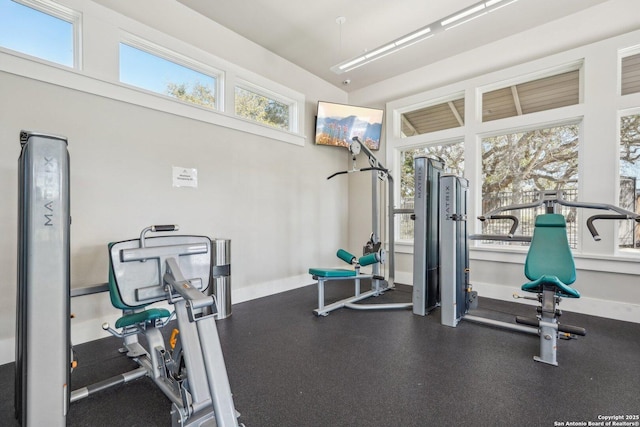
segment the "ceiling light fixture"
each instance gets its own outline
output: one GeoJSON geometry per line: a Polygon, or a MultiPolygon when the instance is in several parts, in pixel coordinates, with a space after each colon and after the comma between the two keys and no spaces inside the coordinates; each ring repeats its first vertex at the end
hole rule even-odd
{"type": "Polygon", "coordinates": [[[451,29],[491,12],[513,3],[518,0],[484,0],[452,14],[444,18],[376,48],[346,60],[330,68],[335,74],[341,74],[350,71],[407,47],[432,37],[441,31],[451,29]]]}

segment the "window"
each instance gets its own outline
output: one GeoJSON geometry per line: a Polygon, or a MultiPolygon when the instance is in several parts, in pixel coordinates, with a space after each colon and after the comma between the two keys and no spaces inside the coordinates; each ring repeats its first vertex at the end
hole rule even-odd
{"type": "MultiPolygon", "coordinates": [[[[481,143],[482,169],[482,212],[488,212],[502,206],[533,202],[537,200],[539,191],[548,190],[563,190],[567,200],[576,200],[578,185],[578,160],[579,128],[578,124],[565,125],[506,134],[484,138],[481,143]]],[[[540,208],[535,212],[531,209],[514,211],[512,214],[520,218],[518,234],[528,236],[532,235],[535,215],[543,212],[545,208],[540,208]]],[[[570,244],[573,249],[577,247],[577,232],[576,211],[562,206],[562,213],[566,216],[570,244]]],[[[507,234],[511,222],[496,220],[483,222],[483,234],[507,234]]],[[[490,242],[498,245],[504,242],[490,242]]]]}
{"type": "Polygon", "coordinates": [[[79,62],[76,53],[75,33],[79,15],[56,4],[42,1],[26,1],[20,2],[8,0],[0,0],[0,46],[6,48],[55,63],[70,67],[79,62]]]}
{"type": "Polygon", "coordinates": [[[120,43],[120,81],[124,83],[181,100],[190,103],[214,109],[217,105],[217,99],[216,95],[217,81],[216,77],[193,69],[124,43],[120,43]]]}
{"type": "MultiPolygon", "coordinates": [[[[639,191],[637,182],[640,177],[640,114],[621,117],[620,122],[620,184],[619,205],[623,208],[635,212],[640,213],[640,208],[638,204],[639,191]]],[[[640,228],[637,223],[630,221],[620,222],[619,235],[619,247],[640,249],[640,228]]]]}
{"type": "Polygon", "coordinates": [[[622,58],[621,65],[621,94],[624,95],[640,92],[640,53],[639,53],[622,58]]]}
{"type": "MultiPolygon", "coordinates": [[[[414,209],[414,157],[419,156],[426,156],[441,159],[447,168],[447,172],[462,176],[464,171],[464,147],[462,142],[443,144],[405,150],[400,153],[401,168],[400,185],[400,207],[403,209],[414,209]]],[[[397,221],[398,227],[397,233],[399,241],[413,241],[413,235],[414,223],[410,218],[410,214],[400,214],[397,221]]]]}
{"type": "Polygon", "coordinates": [[[482,105],[483,122],[485,122],[537,112],[543,111],[579,103],[579,70],[572,71],[515,85],[484,93],[482,97],[482,105]]]}
{"type": "Polygon", "coordinates": [[[291,102],[284,102],[272,96],[265,95],[243,87],[235,86],[235,113],[239,116],[266,125],[285,130],[291,130],[291,102]]]}
{"type": "Polygon", "coordinates": [[[464,98],[459,98],[453,100],[403,113],[401,116],[401,133],[402,137],[407,137],[448,129],[464,126],[464,113],[465,107],[464,98]]]}

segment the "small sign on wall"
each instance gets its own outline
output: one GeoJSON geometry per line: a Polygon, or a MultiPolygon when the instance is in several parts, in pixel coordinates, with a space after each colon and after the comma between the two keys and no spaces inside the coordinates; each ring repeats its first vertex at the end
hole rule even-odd
{"type": "Polygon", "coordinates": [[[198,187],[197,174],[197,168],[189,168],[179,167],[173,166],[173,187],[189,187],[196,188],[198,187]]]}

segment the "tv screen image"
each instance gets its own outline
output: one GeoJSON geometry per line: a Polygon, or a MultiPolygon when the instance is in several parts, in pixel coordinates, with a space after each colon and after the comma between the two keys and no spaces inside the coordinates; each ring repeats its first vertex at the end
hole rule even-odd
{"type": "Polygon", "coordinates": [[[348,147],[350,141],[356,136],[371,150],[379,150],[380,144],[383,115],[383,110],[371,108],[354,106],[320,101],[318,105],[315,139],[315,143],[321,145],[326,145],[348,147]]]}

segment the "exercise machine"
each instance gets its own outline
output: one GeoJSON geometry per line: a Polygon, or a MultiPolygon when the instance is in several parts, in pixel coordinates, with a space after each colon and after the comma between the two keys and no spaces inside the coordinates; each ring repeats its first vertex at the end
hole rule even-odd
{"type": "Polygon", "coordinates": [[[423,316],[440,305],[440,296],[439,277],[440,273],[440,253],[439,249],[440,237],[440,217],[438,196],[439,192],[440,178],[444,173],[445,167],[441,160],[423,156],[414,157],[414,209],[411,217],[414,221],[414,242],[421,242],[414,245],[413,284],[413,313],[423,316]]]}
{"type": "MultiPolygon", "coordinates": [[[[143,231],[139,239],[113,244],[110,248],[111,263],[110,276],[112,302],[125,312],[116,324],[119,332],[106,325],[102,327],[124,338],[127,353],[141,365],[137,370],[70,392],[70,376],[74,364],[70,336],[70,249],[69,157],[66,137],[23,131],[20,135],[19,183],[18,265],[16,328],[15,417],[22,426],[65,426],[70,403],[111,386],[149,375],[172,402],[172,421],[174,426],[234,426],[238,425],[214,318],[216,311],[215,298],[201,293],[209,285],[211,276],[211,241],[204,236],[164,236],[145,238],[148,232],[172,230],[176,227],[151,227],[143,231]],[[160,328],[173,318],[177,318],[178,332],[169,340],[173,343],[166,349],[160,328]],[[174,313],[160,308],[145,308],[149,303],[165,300],[174,307],[174,313]],[[147,349],[141,346],[136,337],[143,333],[149,345],[147,349]]],[[[96,284],[86,293],[101,292],[104,286],[96,284]]]]}
{"type": "Polygon", "coordinates": [[[69,404],[69,386],[71,363],[70,322],[70,258],[69,159],[66,137],[23,131],[20,133],[21,153],[19,158],[18,267],[15,361],[15,416],[22,426],[64,426],[69,404]]]}
{"type": "MultiPolygon", "coordinates": [[[[110,270],[109,290],[112,304],[124,313],[116,322],[117,331],[105,323],[103,329],[124,340],[124,351],[142,367],[123,377],[135,377],[139,371],[150,377],[172,402],[172,425],[176,427],[212,425],[222,426],[238,426],[236,414],[215,321],[217,311],[215,297],[203,294],[211,280],[211,241],[208,237],[170,235],[147,237],[149,232],[170,232],[179,229],[174,225],[156,225],[143,229],[140,238],[109,244],[110,270]],[[171,335],[169,348],[166,348],[161,330],[175,315],[178,325],[171,335]],[[173,313],[163,308],[146,308],[150,304],[166,300],[174,309],[173,313]],[[138,339],[138,335],[144,335],[149,348],[143,348],[138,339]]],[[[82,391],[83,395],[92,393],[89,388],[82,391]]]]}
{"type": "Polygon", "coordinates": [[[363,310],[402,309],[412,308],[412,303],[401,303],[357,304],[355,303],[372,296],[378,296],[387,291],[395,288],[394,281],[394,239],[395,224],[393,208],[394,204],[394,197],[393,178],[389,170],[382,165],[371,151],[356,136],[349,143],[349,152],[353,162],[352,169],[334,173],[326,179],[331,179],[339,175],[360,172],[370,171],[372,179],[372,223],[373,231],[363,248],[363,256],[359,258],[342,249],[338,250],[337,255],[342,261],[354,266],[354,269],[310,268],[309,273],[318,284],[318,308],[314,310],[314,314],[326,316],[332,311],[342,307],[363,310]],[[350,281],[354,281],[354,295],[325,306],[324,290],[326,281],[350,281]],[[379,182],[387,181],[387,196],[390,209],[388,221],[388,252],[383,249],[380,237],[380,225],[379,182]],[[367,157],[370,166],[360,169],[356,168],[356,158],[362,151],[367,157]],[[361,293],[361,279],[371,279],[371,290],[361,293]],[[388,270],[387,279],[380,275],[380,264],[388,262],[388,270]],[[371,265],[372,274],[362,274],[359,268],[371,265]]]}
{"type": "Polygon", "coordinates": [[[594,220],[634,220],[640,223],[640,215],[612,205],[569,201],[565,199],[562,191],[541,191],[538,200],[532,203],[503,206],[479,217],[480,221],[497,220],[510,220],[512,224],[507,236],[485,235],[467,236],[467,197],[468,183],[466,179],[450,175],[443,175],[440,179],[441,278],[441,324],[454,328],[462,320],[533,334],[539,336],[539,355],[533,357],[537,361],[557,366],[557,338],[568,339],[587,334],[583,328],[558,323],[561,312],[558,307],[562,298],[580,298],[580,293],[571,286],[576,280],[576,269],[567,237],[565,217],[559,213],[559,206],[612,211],[616,214],[590,216],[585,223],[595,240],[601,239],[594,225],[594,220]],[[529,281],[520,287],[523,291],[535,293],[536,297],[517,297],[539,301],[536,318],[516,317],[515,324],[468,314],[469,310],[477,306],[477,293],[473,291],[468,279],[469,266],[468,239],[483,240],[530,241],[524,269],[525,275],[529,281]],[[515,235],[519,222],[517,216],[506,213],[518,210],[543,207],[546,213],[536,216],[534,233],[531,238],[515,235]]]}

